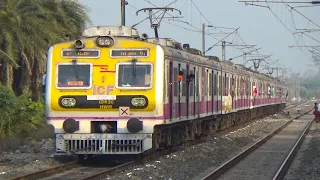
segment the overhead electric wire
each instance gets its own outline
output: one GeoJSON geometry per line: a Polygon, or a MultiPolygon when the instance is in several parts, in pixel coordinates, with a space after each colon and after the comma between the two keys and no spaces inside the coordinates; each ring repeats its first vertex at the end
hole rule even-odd
{"type": "MultiPolygon", "coordinates": [[[[132,26],[132,27],[136,26],[146,20],[150,18],[148,17],[146,17],[146,18],[137,23],[132,26]]],[[[174,1],[170,3],[166,6],[164,7],[167,7],[173,4],[174,3],[175,3],[179,0],[174,0],[174,1]]],[[[137,9],[137,10],[139,9],[135,7],[130,4],[127,4],[133,8],[137,9]]],[[[161,10],[156,11],[158,12],[153,13],[153,15],[154,15],[160,12],[161,10]]]]}
{"type": "MultiPolygon", "coordinates": [[[[266,3],[269,10],[276,18],[288,31],[292,34],[297,45],[299,45],[299,44],[296,38],[293,33],[295,33],[291,31],[282,21],[271,9],[271,8],[267,0],[265,0],[266,3]]],[[[302,53],[304,53],[307,58],[309,58],[305,52],[303,51],[301,47],[298,48],[300,49],[302,53]]],[[[296,30],[295,24],[293,19],[293,23],[296,30]]]]}
{"type": "Polygon", "coordinates": [[[302,14],[302,13],[295,9],[295,7],[293,7],[287,4],[287,6],[288,6],[293,10],[299,14],[310,22],[312,23],[319,28],[320,28],[320,25],[319,25],[313,21],[309,18],[302,14]]]}
{"type": "MultiPolygon", "coordinates": [[[[248,5],[256,5],[253,3],[266,3],[267,6],[261,6],[269,9],[269,10],[276,18],[293,36],[295,42],[298,46],[301,52],[309,59],[312,59],[306,53],[301,47],[299,41],[307,47],[305,39],[303,35],[307,35],[305,34],[298,34],[295,32],[299,29],[296,28],[295,19],[294,15],[292,10],[301,16],[308,20],[308,24],[311,23],[316,26],[320,27],[319,25],[309,18],[302,13],[295,9],[298,7],[308,7],[306,6],[297,6],[293,7],[288,4],[289,3],[298,3],[296,2],[286,2],[282,0],[278,1],[275,1],[265,0],[263,1],[238,1],[241,2],[245,2],[247,6],[248,5]],[[284,4],[285,10],[285,21],[283,21],[283,20],[282,14],[283,10],[281,5],[281,15],[278,14],[278,6],[274,7],[273,4],[275,3],[279,3],[284,4]],[[293,26],[292,31],[287,25],[287,17],[286,12],[288,11],[289,12],[291,16],[291,20],[289,26],[293,26]]],[[[311,7],[317,7],[318,5],[316,4],[320,4],[320,1],[311,1],[309,2],[300,2],[303,3],[310,3],[315,5],[311,7]]]]}
{"type": "MultiPolygon", "coordinates": [[[[208,19],[201,11],[198,7],[194,2],[195,1],[191,0],[192,3],[196,8],[202,17],[204,17],[204,18],[208,23],[210,25],[221,32],[224,32],[218,28],[218,27],[213,25],[208,19]]],[[[237,47],[231,47],[238,50],[239,50],[244,53],[245,53],[245,51],[237,47]]],[[[247,45],[242,38],[241,39],[244,45],[247,45]]],[[[227,28],[225,27],[219,27],[221,28],[227,28]]],[[[259,50],[258,53],[260,54],[262,53],[259,53],[259,50]]],[[[229,28],[227,29],[231,29],[231,28],[229,28]]],[[[237,31],[236,31],[234,32],[239,32],[237,31]]],[[[230,34],[228,33],[227,33],[225,34],[230,34]]],[[[252,49],[250,48],[249,48],[247,49],[252,49]]],[[[235,28],[232,28],[232,30],[233,29],[235,28]]]]}
{"type": "MultiPolygon", "coordinates": [[[[230,29],[234,29],[235,28],[222,27],[214,26],[204,15],[195,3],[191,0],[192,3],[196,8],[199,12],[201,16],[199,17],[204,17],[211,26],[223,33],[228,34],[230,33],[227,33],[219,29],[220,28],[230,29]]],[[[218,42],[221,40],[207,33],[205,33],[205,34],[218,41],[218,42]]],[[[191,23],[186,24],[193,28],[200,31],[201,32],[203,31],[198,28],[194,27],[191,23]]],[[[149,1],[145,0],[143,1],[147,2],[152,5],[156,7],[157,7],[157,6],[149,1]]],[[[242,49],[235,47],[231,47],[233,48],[241,51],[244,52],[242,49]]],[[[166,13],[171,16],[173,16],[169,13],[166,13]]],[[[245,44],[247,44],[244,41],[242,42],[245,44]]],[[[172,23],[166,22],[168,23],[172,25],[172,23]]]]}
{"type": "MultiPolygon", "coordinates": [[[[201,11],[198,7],[193,0],[191,0],[192,5],[193,4],[200,14],[200,20],[202,16],[208,23],[208,24],[216,30],[217,30],[221,33],[225,34],[231,34],[221,30],[222,29],[232,29],[234,30],[235,28],[224,27],[214,26],[208,19],[201,11]]],[[[188,28],[174,24],[164,20],[163,22],[180,28],[188,31],[193,32],[202,33],[202,30],[196,27],[188,22],[186,23],[187,22],[183,22],[194,29],[192,29],[188,28]]],[[[262,48],[254,49],[254,51],[252,47],[248,46],[240,48],[238,47],[231,46],[231,48],[232,48],[239,51],[243,53],[240,57],[244,55],[252,54],[244,50],[247,49],[252,50],[252,51],[249,52],[256,52],[259,54],[257,55],[262,55],[258,50],[262,48]]],[[[240,38],[241,44],[247,45],[244,41],[237,30],[232,33],[237,32],[235,35],[234,39],[240,38]]],[[[217,38],[214,36],[211,35],[214,34],[209,32],[205,32],[206,35],[218,41],[218,43],[221,42],[221,39],[217,38]]],[[[144,1],[146,2],[156,7],[158,7],[157,6],[149,1],[145,0],[144,1]]],[[[148,17],[147,17],[135,25],[137,25],[146,20],[150,18],[148,17]]],[[[171,6],[170,5],[177,2],[177,0],[174,1],[165,7],[171,6]]],[[[173,19],[175,17],[169,13],[166,14],[170,15],[173,19]]],[[[139,9],[131,5],[130,6],[136,9],[139,9]]],[[[182,22],[184,21],[176,20],[174,21],[182,22]]],[[[153,13],[156,14],[162,10],[158,10],[160,11],[153,13]]],[[[187,2],[189,0],[185,1],[187,2]]]]}
{"type": "MultiPolygon", "coordinates": [[[[174,24],[164,20],[163,22],[167,23],[174,26],[184,29],[188,31],[193,32],[201,33],[201,30],[197,29],[199,30],[195,30],[181,26],[174,24]]],[[[139,24],[147,19],[149,19],[149,16],[147,17],[138,23],[134,24],[134,26],[138,25],[139,24]]],[[[129,6],[133,8],[135,8],[133,9],[139,10],[138,8],[132,5],[129,6]]],[[[160,9],[159,11],[155,12],[155,14],[161,11],[160,9]]],[[[175,0],[174,2],[176,2],[175,0]]]]}

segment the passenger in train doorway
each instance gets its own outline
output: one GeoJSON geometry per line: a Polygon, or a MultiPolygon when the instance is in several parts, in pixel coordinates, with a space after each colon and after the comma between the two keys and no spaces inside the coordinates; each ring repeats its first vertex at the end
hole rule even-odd
{"type": "Polygon", "coordinates": [[[315,119],[314,119],[317,124],[319,121],[320,108],[319,107],[317,103],[315,103],[313,114],[315,115],[315,119]]]}

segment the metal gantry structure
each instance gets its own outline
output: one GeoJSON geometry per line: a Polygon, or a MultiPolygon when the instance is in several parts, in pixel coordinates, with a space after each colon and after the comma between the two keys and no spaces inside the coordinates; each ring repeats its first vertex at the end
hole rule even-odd
{"type": "MultiPolygon", "coordinates": [[[[235,49],[240,49],[243,53],[237,56],[227,59],[230,61],[243,56],[243,66],[249,61],[253,61],[254,70],[257,71],[263,61],[267,64],[266,59],[272,55],[263,55],[258,52],[261,48],[255,48],[256,45],[239,44],[231,43],[226,40],[231,34],[237,33],[240,27],[236,28],[227,28],[228,29],[232,29],[233,31],[228,33],[221,39],[217,39],[218,42],[213,45],[206,50],[205,47],[205,42],[206,32],[206,27],[221,28],[225,28],[227,27],[219,27],[208,24],[202,23],[202,28],[200,28],[201,33],[202,37],[202,54],[204,55],[214,47],[218,46],[222,46],[222,51],[221,60],[227,60],[226,55],[226,47],[238,47],[247,48],[249,51],[243,51],[243,49],[237,48],[235,49]],[[246,60],[247,57],[252,59],[246,60]],[[251,57],[255,55],[257,57],[251,57]]],[[[175,8],[169,7],[172,3],[164,7],[158,7],[154,4],[150,2],[146,1],[156,7],[148,8],[144,8],[140,9],[133,7],[138,10],[135,12],[137,16],[141,11],[146,13],[149,15],[143,20],[149,19],[151,27],[154,31],[155,38],[157,39],[159,38],[159,34],[158,30],[163,19],[167,18],[181,22],[191,25],[187,22],[178,20],[181,16],[175,16],[168,13],[168,11],[176,11],[181,15],[181,11],[175,8]],[[169,14],[171,17],[165,17],[165,14],[169,14]],[[157,13],[162,12],[160,15],[156,16],[157,13]],[[155,12],[153,11],[158,10],[155,12]]],[[[125,0],[120,0],[121,8],[121,25],[126,26],[125,16],[126,10],[125,12],[125,7],[129,3],[125,0]]],[[[129,6],[134,7],[132,5],[129,6]]],[[[134,26],[138,24],[132,25],[134,26]]],[[[222,32],[224,31],[219,30],[222,32]]]]}
{"type": "MultiPolygon", "coordinates": [[[[320,50],[320,46],[316,47],[312,45],[305,45],[304,37],[310,38],[312,40],[320,44],[320,41],[313,37],[308,34],[320,31],[320,25],[311,19],[305,16],[302,12],[297,10],[297,8],[315,7],[320,7],[320,1],[293,1],[277,0],[279,1],[271,0],[257,0],[253,1],[247,0],[242,0],[238,1],[247,5],[256,6],[268,8],[271,12],[277,19],[293,36],[297,45],[298,46],[288,46],[291,47],[297,47],[305,54],[307,58],[312,60],[316,65],[320,63],[320,59],[318,53],[320,50]],[[282,14],[280,18],[276,12],[279,8],[273,9],[273,4],[284,4],[286,12],[288,11],[291,15],[291,23],[287,24],[287,17],[284,18],[285,22],[283,21],[282,14]],[[296,23],[294,19],[293,12],[305,19],[307,24],[305,28],[300,29],[296,27],[296,23]],[[302,43],[304,46],[299,45],[297,38],[302,38],[304,43],[302,43]],[[308,56],[305,52],[311,53],[311,56],[308,56]],[[288,26],[293,26],[293,29],[292,29],[288,26]],[[303,50],[308,49],[308,52],[303,50]],[[309,27],[311,25],[314,27],[309,27]],[[303,5],[296,5],[301,4],[303,5]]],[[[281,11],[282,13],[282,6],[281,11]]]]}
{"type": "Polygon", "coordinates": [[[149,18],[151,26],[152,29],[153,27],[154,31],[156,40],[157,39],[159,38],[158,29],[160,26],[160,24],[164,17],[167,11],[177,11],[181,16],[181,11],[175,8],[165,7],[157,7],[153,8],[145,8],[139,9],[136,13],[137,16],[139,12],[142,11],[146,12],[147,10],[149,13],[149,18]],[[159,10],[163,11],[162,15],[161,17],[157,16],[159,17],[154,16],[153,11],[154,10],[159,10]],[[157,22],[157,23],[154,22],[158,21],[157,22]]]}

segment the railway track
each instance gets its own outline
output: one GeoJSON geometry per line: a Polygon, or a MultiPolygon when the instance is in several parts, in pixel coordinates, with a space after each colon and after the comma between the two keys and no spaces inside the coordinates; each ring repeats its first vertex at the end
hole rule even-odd
{"type": "Polygon", "coordinates": [[[314,117],[311,113],[310,107],[307,111],[293,118],[282,126],[259,141],[246,149],[222,165],[208,172],[206,172],[195,178],[198,179],[206,180],[219,179],[223,180],[236,179],[271,179],[276,180],[283,179],[303,141],[308,131],[314,117]]]}
{"type": "MultiPolygon", "coordinates": [[[[104,178],[108,175],[122,170],[126,168],[140,162],[133,160],[129,160],[122,162],[116,162],[112,165],[108,165],[108,167],[100,167],[88,166],[81,164],[77,161],[75,161],[64,164],[51,168],[32,173],[24,175],[10,179],[11,180],[30,180],[41,179],[45,180],[62,179],[75,179],[88,180],[104,178]]],[[[180,149],[181,148],[172,148],[174,149],[169,149],[147,155],[142,160],[151,159],[160,156],[172,153],[180,149]]],[[[291,104],[283,110],[288,111],[293,108],[300,105],[306,104],[308,102],[304,102],[297,104],[291,104]]],[[[197,142],[192,142],[188,144],[197,144],[201,142],[201,141],[197,142]]],[[[223,131],[228,131],[227,129],[223,131]]]]}

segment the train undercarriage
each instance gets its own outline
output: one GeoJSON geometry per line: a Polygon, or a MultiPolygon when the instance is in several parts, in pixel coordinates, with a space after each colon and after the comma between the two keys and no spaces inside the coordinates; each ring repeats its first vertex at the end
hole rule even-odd
{"type": "MultiPolygon", "coordinates": [[[[285,108],[285,104],[277,104],[275,105],[271,105],[259,107],[250,110],[246,109],[232,113],[202,118],[191,121],[186,121],[172,124],[168,124],[158,125],[154,127],[154,133],[152,137],[153,149],[148,150],[137,156],[150,154],[156,150],[165,149],[179,146],[186,143],[190,141],[194,141],[206,136],[211,135],[217,132],[222,131],[248,121],[274,114],[281,111],[285,108]]],[[[86,159],[90,159],[96,155],[90,154],[78,154],[78,160],[82,161],[86,159]]],[[[112,154],[109,155],[113,156],[112,154]]]]}
{"type": "Polygon", "coordinates": [[[161,149],[180,145],[186,143],[186,142],[195,140],[226,129],[240,124],[247,121],[259,118],[265,116],[274,114],[281,111],[285,108],[285,104],[277,104],[275,105],[270,105],[248,110],[248,109],[243,110],[228,114],[219,115],[202,118],[195,120],[182,122],[168,125],[159,125],[155,126],[154,130],[153,141],[153,145],[154,149],[161,149]]]}

